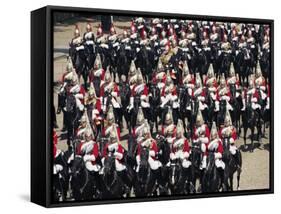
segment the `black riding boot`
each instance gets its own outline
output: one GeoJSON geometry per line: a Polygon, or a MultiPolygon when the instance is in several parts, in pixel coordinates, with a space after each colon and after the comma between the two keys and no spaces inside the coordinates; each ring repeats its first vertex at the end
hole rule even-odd
{"type": "Polygon", "coordinates": [[[235,164],[238,168],[240,166],[239,153],[237,150],[236,152],[233,156],[234,158],[235,164]]]}
{"type": "Polygon", "coordinates": [[[226,191],[226,187],[224,181],[224,170],[220,167],[221,168],[217,168],[221,182],[220,188],[221,187],[222,187],[224,191],[225,189],[226,191]]]}

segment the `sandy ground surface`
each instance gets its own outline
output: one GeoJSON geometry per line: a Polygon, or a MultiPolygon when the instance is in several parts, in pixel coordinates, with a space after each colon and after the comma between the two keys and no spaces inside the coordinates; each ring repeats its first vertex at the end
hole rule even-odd
{"type": "MultiPolygon", "coordinates": [[[[260,189],[264,189],[269,188],[269,182],[270,174],[269,169],[270,159],[269,128],[266,128],[266,137],[262,139],[262,145],[255,141],[255,149],[253,153],[251,153],[244,149],[242,138],[238,139],[236,145],[242,150],[242,154],[243,162],[242,171],[240,183],[240,190],[260,189]]],[[[65,68],[66,62],[66,55],[69,41],[70,41],[73,35],[73,31],[75,27],[75,24],[78,24],[83,33],[86,26],[87,21],[91,21],[94,27],[94,31],[96,34],[96,29],[99,23],[95,22],[91,19],[86,20],[84,19],[71,24],[61,24],[54,27],[54,71],[54,81],[60,80],[65,68]]],[[[57,119],[59,127],[57,130],[59,139],[58,147],[63,150],[67,148],[66,144],[66,140],[62,138],[64,138],[64,133],[61,132],[62,126],[62,114],[57,115],[57,119]]],[[[129,27],[131,23],[117,22],[115,25],[118,33],[122,33],[122,29],[125,27],[129,27]]],[[[54,93],[54,100],[55,106],[57,109],[57,95],[58,94],[54,93]]],[[[128,132],[125,128],[121,134],[121,137],[126,136],[128,132]]],[[[128,147],[125,139],[120,143],[126,148],[128,147]]],[[[236,185],[236,176],[234,180],[234,185],[236,185]]],[[[251,143],[249,139],[247,139],[247,143],[251,143]]]]}

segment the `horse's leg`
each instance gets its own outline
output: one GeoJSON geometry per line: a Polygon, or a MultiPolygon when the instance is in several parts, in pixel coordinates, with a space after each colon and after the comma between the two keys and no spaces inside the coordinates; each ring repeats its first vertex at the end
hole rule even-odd
{"type": "Polygon", "coordinates": [[[246,150],[247,146],[246,142],[247,128],[248,130],[247,124],[243,124],[244,126],[244,147],[246,150]]]}
{"type": "Polygon", "coordinates": [[[254,148],[254,132],[255,128],[254,124],[252,124],[251,131],[251,147],[250,152],[253,152],[254,148]]]}
{"type": "Polygon", "coordinates": [[[231,174],[229,175],[230,187],[230,191],[233,191],[233,174],[231,174]]]}

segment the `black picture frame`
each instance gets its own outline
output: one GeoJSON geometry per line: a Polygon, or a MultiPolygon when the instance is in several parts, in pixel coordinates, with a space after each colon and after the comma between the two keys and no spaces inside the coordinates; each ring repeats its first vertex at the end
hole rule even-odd
{"type": "Polygon", "coordinates": [[[274,193],[274,98],[274,21],[267,19],[260,19],[232,17],[210,16],[164,13],[141,11],[130,11],[73,7],[51,6],[47,6],[31,12],[31,202],[47,207],[79,206],[84,205],[105,204],[120,203],[183,199],[215,197],[236,196],[274,193]],[[236,192],[225,192],[209,194],[199,194],[180,196],[133,198],[110,200],[92,201],[72,202],[52,203],[51,196],[51,182],[52,162],[51,158],[52,144],[52,124],[53,117],[51,113],[51,108],[53,104],[52,96],[53,92],[52,82],[53,76],[53,12],[62,12],[93,13],[103,15],[111,15],[153,17],[178,18],[196,20],[210,20],[230,22],[238,22],[258,24],[261,23],[270,25],[271,68],[270,79],[272,89],[270,94],[271,104],[270,141],[270,172],[269,189],[255,190],[248,190],[236,192]]]}

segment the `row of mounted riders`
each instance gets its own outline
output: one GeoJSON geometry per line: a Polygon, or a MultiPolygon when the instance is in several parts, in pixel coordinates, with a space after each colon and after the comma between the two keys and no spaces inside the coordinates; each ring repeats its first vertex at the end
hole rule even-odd
{"type": "MultiPolygon", "coordinates": [[[[93,68],[97,54],[101,56],[102,66],[105,69],[109,67],[113,75],[114,81],[117,74],[120,80],[122,74],[127,77],[130,69],[130,64],[133,60],[137,66],[141,71],[146,81],[151,80],[156,70],[158,59],[163,58],[166,66],[166,70],[174,70],[177,77],[175,80],[177,85],[179,78],[179,62],[187,61],[191,73],[200,73],[201,79],[207,72],[210,64],[212,62],[216,76],[223,74],[227,77],[231,62],[233,63],[242,85],[248,82],[248,76],[253,73],[259,60],[264,79],[269,78],[270,72],[270,50],[267,44],[269,43],[269,35],[268,28],[261,25],[257,33],[252,26],[242,28],[243,33],[237,35],[236,27],[228,30],[220,26],[212,25],[205,25],[194,21],[190,30],[185,30],[189,26],[184,26],[177,22],[164,25],[159,29],[154,30],[152,23],[142,23],[140,28],[131,33],[136,37],[130,37],[127,33],[121,37],[117,34],[115,30],[111,31],[109,35],[99,34],[99,28],[96,39],[90,27],[78,43],[72,42],[81,36],[79,32],[70,43],[69,55],[76,70],[79,76],[83,77],[87,89],[88,77],[93,68]],[[210,37],[213,33],[218,35],[214,38],[210,37]],[[187,33],[195,35],[189,38],[187,33]],[[90,32],[92,37],[86,37],[90,32]],[[181,43],[184,39],[188,42],[181,43]],[[116,39],[110,40],[111,36],[116,39]],[[178,28],[174,29],[177,24],[178,28]],[[167,56],[167,61],[164,57],[167,56]],[[104,37],[105,39],[99,40],[104,37]]],[[[98,95],[100,81],[94,82],[98,95]]],[[[136,22],[133,26],[137,26],[136,22]]]]}
{"type": "MultiPolygon", "coordinates": [[[[156,140],[158,151],[155,158],[160,161],[162,166],[157,169],[152,169],[149,163],[150,151],[150,147],[142,146],[139,155],[139,169],[136,171],[137,163],[136,158],[132,151],[125,151],[122,163],[127,168],[122,171],[116,171],[116,157],[114,154],[115,150],[109,150],[107,147],[107,155],[102,159],[103,147],[107,142],[108,138],[100,138],[96,141],[99,146],[99,154],[95,161],[95,163],[103,167],[98,170],[89,171],[85,165],[84,154],[75,155],[75,152],[68,151],[59,153],[55,159],[53,164],[62,166],[53,176],[53,196],[55,201],[76,200],[89,200],[110,199],[135,196],[138,197],[162,195],[182,195],[198,193],[212,193],[222,191],[233,191],[233,177],[235,172],[237,172],[237,189],[239,188],[239,184],[242,165],[242,157],[238,148],[237,152],[238,160],[235,160],[230,151],[230,138],[223,138],[223,152],[222,159],[225,165],[224,169],[216,166],[216,153],[211,151],[208,152],[206,163],[206,169],[201,167],[203,155],[201,148],[201,141],[193,142],[190,148],[190,155],[188,159],[191,163],[189,167],[183,167],[183,159],[179,158],[171,160],[170,157],[171,148],[165,137],[161,135],[157,135],[156,140]]],[[[79,140],[74,140],[74,147],[79,146],[79,140]]]]}

